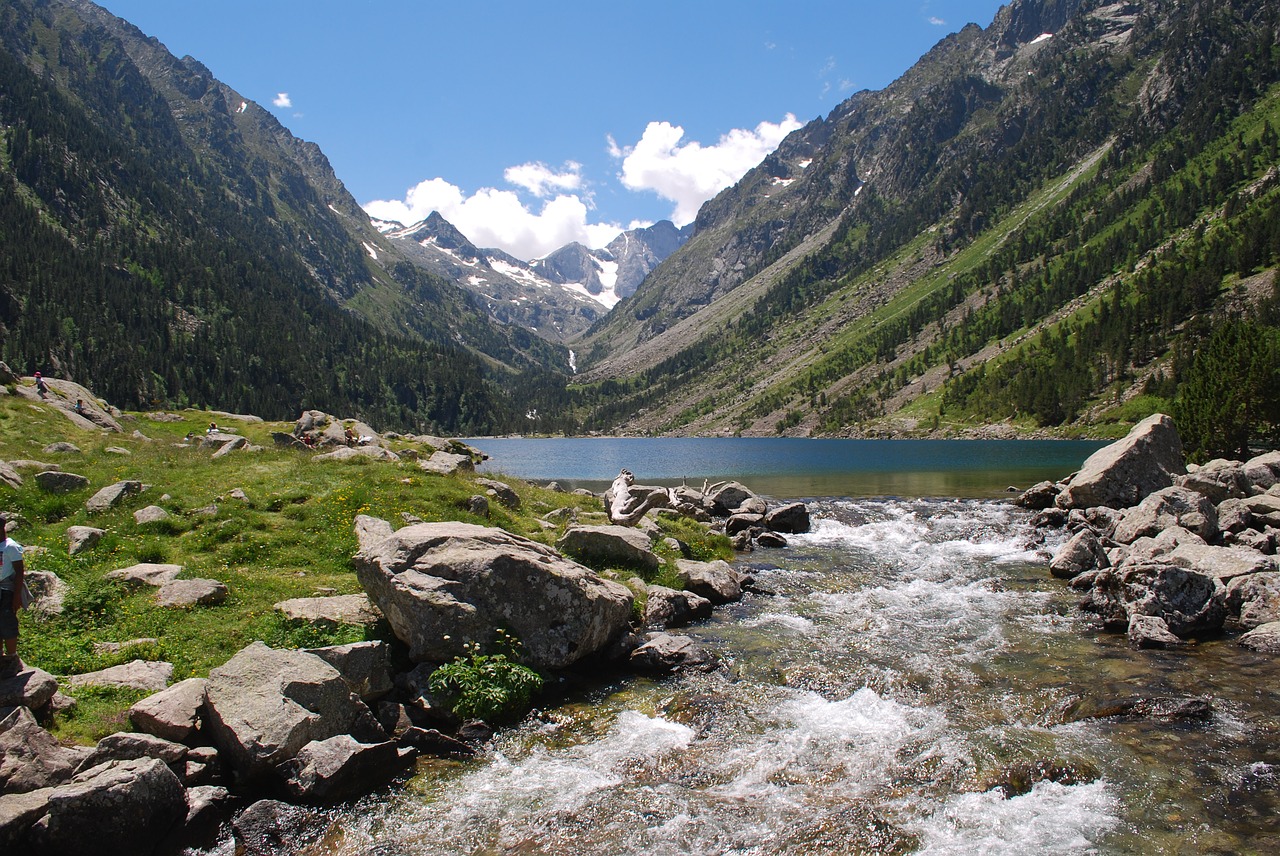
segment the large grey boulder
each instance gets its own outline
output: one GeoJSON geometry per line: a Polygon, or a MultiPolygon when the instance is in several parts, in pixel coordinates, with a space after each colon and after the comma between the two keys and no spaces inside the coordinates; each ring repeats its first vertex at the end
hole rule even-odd
{"type": "Polygon", "coordinates": [[[91,513],[103,512],[117,506],[130,496],[140,493],[143,489],[143,485],[140,481],[132,480],[125,480],[102,488],[85,502],[86,509],[91,513]]]}
{"type": "Polygon", "coordinates": [[[1062,579],[1070,579],[1082,573],[1108,567],[1110,563],[1106,552],[1096,534],[1090,529],[1082,529],[1057,551],[1050,563],[1050,570],[1053,576],[1062,579]]]}
{"type": "Polygon", "coordinates": [[[301,749],[295,757],[282,763],[277,769],[291,798],[302,803],[325,804],[362,795],[387,784],[397,776],[416,753],[408,749],[403,756],[394,741],[371,744],[360,743],[349,735],[342,734],[309,743],[301,749]]]}
{"type": "Polygon", "coordinates": [[[273,650],[261,642],[253,642],[224,664],[211,670],[206,687],[206,723],[223,757],[229,760],[240,780],[254,780],[294,755],[309,742],[349,732],[362,716],[371,715],[366,706],[351,692],[338,670],[317,656],[299,650],[273,650]]]}
{"type": "Polygon", "coordinates": [[[1242,629],[1249,630],[1264,624],[1280,621],[1280,572],[1265,572],[1236,577],[1227,583],[1226,603],[1229,615],[1242,629]]]}
{"type": "Polygon", "coordinates": [[[1138,423],[1125,438],[1109,445],[1091,455],[1057,498],[1056,506],[1067,509],[1100,506],[1127,508],[1135,505],[1153,492],[1172,485],[1174,477],[1186,473],[1180,437],[1171,417],[1161,414],[1155,414],[1138,423]]]}
{"type": "Polygon", "coordinates": [[[657,585],[650,585],[647,589],[647,596],[645,614],[645,623],[651,627],[672,628],[686,625],[693,621],[709,617],[714,609],[711,601],[691,591],[680,591],[657,585]]]}
{"type": "Polygon", "coordinates": [[[171,515],[161,506],[151,505],[135,511],[133,514],[135,521],[138,525],[144,525],[152,523],[156,523],[170,518],[171,515]]]}
{"type": "Polygon", "coordinates": [[[737,511],[750,500],[759,498],[754,492],[740,483],[732,481],[715,485],[708,490],[706,496],[720,516],[727,516],[737,511]]]}
{"type": "Polygon", "coordinates": [[[390,653],[386,643],[379,641],[366,641],[355,643],[329,646],[307,650],[336,668],[351,691],[370,705],[390,693],[394,688],[391,674],[390,653]]]}
{"type": "Polygon", "coordinates": [[[720,560],[705,562],[683,559],[678,559],[676,563],[678,576],[686,589],[706,598],[713,604],[723,604],[742,600],[742,578],[727,562],[720,560]]]}
{"type": "Polygon", "coordinates": [[[85,476],[59,470],[50,470],[35,474],[35,481],[38,487],[45,492],[60,494],[69,493],[89,487],[89,479],[85,476]]]}
{"type": "Polygon", "coordinates": [[[411,524],[372,544],[363,538],[354,562],[358,579],[408,649],[411,660],[443,662],[463,653],[468,642],[490,643],[499,628],[510,630],[521,641],[526,659],[535,667],[560,669],[602,650],[627,629],[633,598],[631,592],[620,584],[602,579],[592,571],[546,546],[498,529],[461,522],[411,524]]]}
{"type": "Polygon", "coordinates": [[[1162,531],[1173,526],[1179,526],[1194,533],[1207,542],[1214,540],[1219,532],[1217,511],[1212,501],[1204,495],[1188,488],[1172,486],[1152,492],[1137,506],[1128,510],[1116,526],[1112,537],[1120,543],[1131,543],[1140,537],[1157,535],[1162,531]]]}
{"type": "Polygon", "coordinates": [[[1242,498],[1251,494],[1250,483],[1246,475],[1244,466],[1240,462],[1216,459],[1184,475],[1175,477],[1174,481],[1175,485],[1194,490],[1204,495],[1216,504],[1230,498],[1242,498]]]}
{"type": "Polygon", "coordinates": [[[85,752],[61,746],[56,738],[38,724],[30,710],[25,707],[15,707],[0,723],[0,793],[22,793],[58,785],[71,779],[85,752]]]}
{"type": "Polygon", "coordinates": [[[1263,653],[1275,654],[1280,652],[1280,620],[1260,625],[1239,637],[1236,642],[1243,647],[1263,653]]]}
{"type": "Polygon", "coordinates": [[[1223,584],[1209,576],[1159,562],[1150,562],[1123,566],[1099,572],[1090,593],[1089,606],[1100,615],[1107,629],[1119,632],[1127,631],[1133,614],[1162,617],[1171,633],[1181,638],[1201,632],[1221,629],[1226,617],[1226,590],[1223,584]]]}
{"type": "Polygon", "coordinates": [[[1170,631],[1166,622],[1162,617],[1134,613],[1130,618],[1127,635],[1130,644],[1137,648],[1153,648],[1160,649],[1179,646],[1185,643],[1170,631]]]}
{"type": "Polygon", "coordinates": [[[419,461],[419,467],[428,472],[444,475],[452,475],[457,473],[474,471],[474,462],[470,456],[462,454],[457,454],[444,451],[436,451],[428,459],[419,461]]]}
{"type": "Polygon", "coordinates": [[[810,517],[807,505],[802,502],[793,502],[779,507],[765,514],[764,525],[772,531],[789,534],[800,534],[809,532],[811,527],[810,517]]]}
{"type": "Polygon", "coordinates": [[[207,678],[189,678],[151,695],[135,703],[129,712],[130,721],[134,728],[141,732],[154,735],[170,741],[185,743],[195,738],[201,726],[206,696],[207,678]]]}
{"type": "Polygon", "coordinates": [[[651,549],[652,543],[649,536],[636,529],[617,525],[601,526],[576,526],[569,528],[557,542],[557,547],[562,551],[586,563],[593,565],[632,567],[649,572],[656,571],[660,565],[660,559],[651,549]]]}
{"type": "Polygon", "coordinates": [[[24,706],[33,710],[39,710],[52,698],[58,689],[58,680],[45,671],[29,666],[16,674],[0,678],[0,708],[24,706]]]}
{"type": "Polygon", "coordinates": [[[1256,456],[1243,464],[1244,474],[1251,484],[1264,492],[1280,482],[1280,451],[1273,451],[1256,456]]]}
{"type": "Polygon", "coordinates": [[[714,667],[717,662],[715,656],[706,648],[687,636],[657,632],[647,634],[645,642],[631,651],[628,664],[635,670],[644,674],[661,675],[681,669],[696,669],[706,671],[714,667]]]}
{"type": "Polygon", "coordinates": [[[32,854],[75,854],[86,856],[153,853],[171,830],[185,819],[187,812],[185,792],[181,782],[163,761],[147,758],[127,761],[112,761],[80,773],[70,782],[57,788],[50,794],[45,814],[29,831],[32,854]]]}
{"type": "Polygon", "coordinates": [[[28,831],[33,824],[46,814],[49,797],[53,790],[52,786],[21,793],[0,793],[0,853],[25,853],[28,847],[27,840],[28,831]]]}

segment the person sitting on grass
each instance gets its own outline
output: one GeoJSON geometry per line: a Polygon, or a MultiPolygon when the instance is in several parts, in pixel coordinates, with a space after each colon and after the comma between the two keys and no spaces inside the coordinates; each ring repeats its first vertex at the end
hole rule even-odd
{"type": "Polygon", "coordinates": [[[21,598],[25,573],[22,546],[7,535],[7,519],[0,514],[0,530],[4,535],[0,565],[0,637],[3,641],[4,655],[0,659],[0,677],[10,677],[22,671],[23,665],[17,654],[17,645],[19,633],[18,612],[22,607],[21,598]]]}

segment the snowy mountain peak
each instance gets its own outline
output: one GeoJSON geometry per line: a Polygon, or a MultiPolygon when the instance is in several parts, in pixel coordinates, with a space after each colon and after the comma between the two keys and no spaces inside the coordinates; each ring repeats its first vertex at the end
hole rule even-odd
{"type": "Polygon", "coordinates": [[[526,263],[499,249],[480,249],[435,211],[424,220],[409,226],[397,222],[373,219],[374,226],[383,234],[401,244],[413,261],[480,296],[498,320],[524,326],[551,340],[569,341],[636,289],[647,274],[688,239],[693,226],[678,229],[668,220],[649,227],[623,232],[604,249],[593,250],[577,242],[569,244],[541,258],[526,263]]]}

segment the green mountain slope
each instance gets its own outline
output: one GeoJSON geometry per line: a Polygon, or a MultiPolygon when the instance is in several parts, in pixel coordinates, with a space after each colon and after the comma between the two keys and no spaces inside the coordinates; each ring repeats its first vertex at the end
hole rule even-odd
{"type": "Polygon", "coordinates": [[[314,145],[295,139],[266,112],[214,79],[196,60],[176,60],[157,42],[85,0],[14,0],[0,7],[0,296],[4,309],[0,355],[18,371],[44,370],[85,382],[121,406],[147,407],[152,403],[209,405],[283,418],[311,406],[396,426],[456,431],[509,430],[523,420],[523,405],[505,392],[523,374],[566,363],[563,351],[521,330],[498,327],[463,291],[409,263],[378,234],[314,145]]]}
{"type": "Polygon", "coordinates": [[[1007,420],[1018,431],[1123,422],[1176,400],[1194,360],[1195,343],[1241,311],[1266,328],[1280,249],[1274,223],[1280,10],[1262,0],[1120,3],[1023,1],[1004,8],[986,31],[972,26],[940,43],[901,79],[879,93],[859,93],[828,116],[796,132],[763,164],[701,210],[694,237],[595,329],[578,360],[588,368],[580,412],[589,428],[645,432],[869,435],[958,430],[1007,420]]]}

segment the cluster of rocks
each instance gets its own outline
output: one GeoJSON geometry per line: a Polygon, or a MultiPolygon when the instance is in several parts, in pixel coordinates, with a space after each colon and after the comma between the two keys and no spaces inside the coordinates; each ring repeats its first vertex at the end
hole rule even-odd
{"type": "Polygon", "coordinates": [[[1064,527],[1073,534],[1054,555],[1049,570],[1085,594],[1082,607],[1099,615],[1105,629],[1127,633],[1132,644],[1141,647],[1168,647],[1226,631],[1243,631],[1238,644],[1260,651],[1280,653],[1280,568],[1275,557],[1280,541],[1280,453],[1272,452],[1244,461],[1214,460],[1202,466],[1186,466],[1178,433],[1171,418],[1158,413],[1136,425],[1127,437],[1098,451],[1085,462],[1080,471],[1062,482],[1038,484],[1018,497],[1019,504],[1038,511],[1037,526],[1064,527]]]}
{"type": "Polygon", "coordinates": [[[786,503],[770,510],[767,501],[736,481],[723,482],[697,489],[684,485],[673,488],[637,485],[631,472],[623,469],[603,497],[609,520],[616,525],[637,526],[652,510],[667,509],[713,527],[729,536],[738,551],[749,551],[756,545],[764,547],[786,547],[785,535],[809,532],[810,524],[807,506],[801,502],[786,503]]]}
{"type": "Polygon", "coordinates": [[[57,680],[35,668],[0,682],[0,847],[7,852],[54,853],[144,853],[207,842],[231,812],[263,794],[303,805],[325,805],[357,796],[386,785],[404,773],[421,751],[465,756],[472,748],[425,726],[445,716],[417,696],[413,706],[398,702],[385,642],[368,642],[306,650],[276,650],[256,641],[209,674],[172,685],[136,703],[128,715],[134,731],[109,735],[93,747],[64,747],[38,723],[56,696],[57,680]]]}
{"type": "Polygon", "coordinates": [[[303,411],[290,432],[273,432],[271,436],[277,447],[319,451],[313,461],[348,460],[358,458],[394,462],[413,459],[426,471],[446,475],[473,470],[475,463],[486,459],[484,454],[458,440],[428,435],[402,434],[395,432],[381,433],[359,419],[342,419],[318,410],[303,411]],[[395,443],[400,451],[391,449],[395,443]]]}

